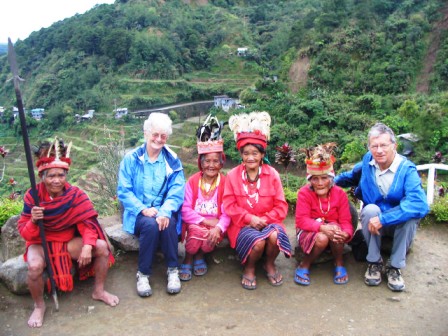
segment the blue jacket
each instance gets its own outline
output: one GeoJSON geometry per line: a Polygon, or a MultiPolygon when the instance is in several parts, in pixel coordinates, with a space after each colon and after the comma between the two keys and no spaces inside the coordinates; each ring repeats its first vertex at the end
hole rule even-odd
{"type": "Polygon", "coordinates": [[[383,226],[387,226],[394,225],[405,222],[413,218],[423,218],[429,211],[428,205],[425,193],[421,185],[421,181],[414,164],[403,156],[391,186],[387,195],[383,197],[376,183],[375,174],[375,166],[368,164],[372,159],[372,154],[369,152],[364,156],[362,161],[356,164],[351,171],[338,175],[335,179],[335,183],[341,187],[355,187],[355,196],[366,204],[375,204],[380,208],[382,212],[379,216],[379,220],[383,226]]]}
{"type": "MultiPolygon", "coordinates": [[[[133,234],[137,215],[148,206],[143,203],[144,195],[143,185],[144,177],[144,155],[146,151],[146,143],[141,146],[126,154],[120,165],[117,192],[118,198],[122,203],[124,208],[123,221],[123,230],[133,234]]],[[[162,150],[166,165],[166,176],[167,180],[163,188],[160,192],[160,197],[157,197],[153,205],[158,211],[157,217],[161,216],[170,218],[177,213],[178,218],[177,229],[179,235],[181,232],[181,218],[180,209],[184,199],[185,179],[181,162],[174,152],[165,146],[162,150]],[[163,200],[164,194],[166,196],[163,200]]]]}

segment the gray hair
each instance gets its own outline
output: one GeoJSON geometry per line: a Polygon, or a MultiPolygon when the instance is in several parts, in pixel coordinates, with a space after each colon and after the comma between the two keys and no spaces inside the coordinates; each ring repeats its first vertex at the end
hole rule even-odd
{"type": "Polygon", "coordinates": [[[396,140],[395,135],[391,128],[386,125],[382,123],[376,123],[375,125],[370,128],[368,135],[368,142],[370,145],[370,140],[372,137],[375,138],[383,134],[389,134],[391,142],[395,144],[396,140]]]}
{"type": "MultiPolygon", "coordinates": [[[[330,181],[330,189],[335,185],[334,178],[334,176],[327,174],[325,174],[329,177],[330,181]]],[[[312,175],[308,178],[309,184],[309,188],[313,191],[315,191],[310,181],[311,179],[314,175],[312,175]]]]}
{"type": "Polygon", "coordinates": [[[154,112],[149,115],[149,116],[147,120],[146,119],[144,123],[143,130],[144,132],[151,131],[156,129],[165,131],[168,136],[172,134],[172,121],[168,115],[163,113],[158,112],[154,112]]]}

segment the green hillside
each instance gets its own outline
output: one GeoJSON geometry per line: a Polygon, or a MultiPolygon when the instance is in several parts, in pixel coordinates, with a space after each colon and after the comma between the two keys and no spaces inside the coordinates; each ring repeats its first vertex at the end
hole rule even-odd
{"type": "MultiPolygon", "coordinates": [[[[305,57],[311,61],[305,87],[340,91],[357,95],[368,92],[382,95],[413,92],[429,43],[428,38],[434,23],[442,19],[441,7],[444,1],[390,1],[386,0],[360,1],[341,0],[247,1],[180,1],[131,0],[117,2],[113,5],[100,5],[82,15],[77,15],[34,33],[24,41],[19,41],[16,46],[23,77],[27,80],[24,89],[29,107],[42,106],[46,108],[69,106],[76,110],[110,110],[115,99],[132,109],[145,108],[150,105],[193,100],[215,94],[237,94],[263,76],[277,74],[284,83],[294,83],[298,78],[291,78],[291,68],[296,60],[305,57]],[[237,57],[238,47],[248,47],[247,57],[237,57]]],[[[9,74],[5,56],[0,61],[0,101],[7,106],[14,105],[14,98],[8,85],[4,84],[9,74]]],[[[444,90],[446,86],[445,64],[439,64],[434,70],[432,91],[444,90]]],[[[446,33],[441,44],[446,45],[446,33]]]]}

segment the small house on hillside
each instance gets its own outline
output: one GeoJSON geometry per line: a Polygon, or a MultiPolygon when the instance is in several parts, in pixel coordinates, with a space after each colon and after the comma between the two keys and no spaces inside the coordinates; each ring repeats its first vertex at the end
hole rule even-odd
{"type": "Polygon", "coordinates": [[[91,109],[92,110],[88,110],[87,113],[82,116],[81,117],[81,121],[84,120],[91,120],[93,117],[93,113],[94,115],[95,110],[91,109]]]}
{"type": "Polygon", "coordinates": [[[119,119],[128,114],[128,108],[118,108],[114,111],[115,113],[115,119],[119,119]]]}
{"type": "Polygon", "coordinates": [[[31,110],[31,116],[36,120],[41,120],[43,117],[45,110],[42,108],[36,108],[31,110]]]}
{"type": "Polygon", "coordinates": [[[263,78],[264,81],[268,81],[277,82],[278,80],[278,75],[274,74],[272,75],[265,75],[263,78]]]}
{"type": "Polygon", "coordinates": [[[237,56],[244,57],[246,57],[248,53],[248,48],[246,47],[242,47],[244,48],[237,48],[237,56]]]}
{"type": "Polygon", "coordinates": [[[214,107],[219,108],[220,108],[226,112],[228,112],[231,108],[236,109],[234,108],[239,108],[241,107],[239,99],[233,98],[231,98],[226,95],[221,95],[217,96],[214,96],[214,107]]]}
{"type": "Polygon", "coordinates": [[[87,113],[81,116],[78,114],[75,115],[77,122],[86,121],[93,119],[93,117],[95,110],[91,109],[93,110],[88,110],[87,113]]]}

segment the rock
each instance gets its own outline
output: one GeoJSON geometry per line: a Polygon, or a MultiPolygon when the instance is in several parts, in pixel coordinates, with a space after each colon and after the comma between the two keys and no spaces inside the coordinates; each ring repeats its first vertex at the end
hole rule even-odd
{"type": "Polygon", "coordinates": [[[104,228],[105,231],[111,243],[115,245],[120,249],[124,251],[139,251],[139,243],[137,237],[124,231],[121,224],[117,224],[109,227],[104,228]]]}
{"type": "Polygon", "coordinates": [[[24,239],[20,235],[17,229],[17,223],[20,216],[18,215],[12,217],[5,223],[1,229],[2,253],[2,262],[7,260],[24,254],[26,245],[24,239]]]}
{"type": "Polygon", "coordinates": [[[398,297],[397,297],[393,296],[395,297],[390,297],[386,300],[393,302],[399,302],[402,300],[398,297]]]}
{"type": "Polygon", "coordinates": [[[0,279],[10,291],[16,294],[25,294],[29,293],[27,282],[27,265],[23,259],[21,255],[14,258],[9,259],[3,263],[0,267],[0,279]]]}

